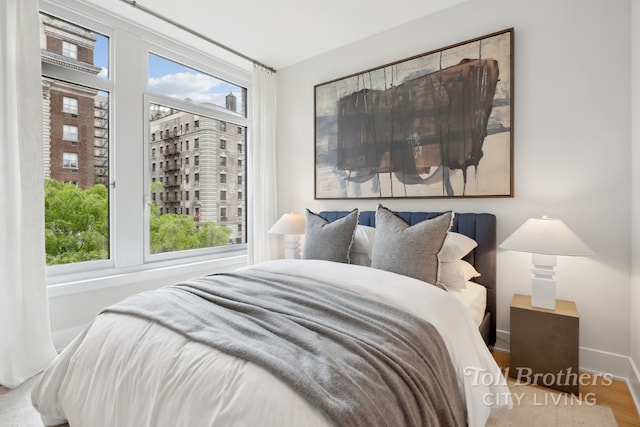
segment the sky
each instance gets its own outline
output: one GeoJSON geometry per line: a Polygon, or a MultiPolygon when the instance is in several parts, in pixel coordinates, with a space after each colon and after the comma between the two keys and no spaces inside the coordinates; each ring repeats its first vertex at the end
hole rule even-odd
{"type": "MultiPolygon", "coordinates": [[[[150,53],[149,58],[149,73],[148,88],[149,92],[159,94],[178,99],[182,101],[189,99],[195,103],[211,103],[225,108],[225,96],[232,92],[237,98],[237,112],[242,113],[242,88],[180,64],[150,53]]],[[[109,38],[94,32],[96,39],[94,54],[94,64],[103,69],[98,75],[103,78],[109,78],[108,48],[109,38]]]]}

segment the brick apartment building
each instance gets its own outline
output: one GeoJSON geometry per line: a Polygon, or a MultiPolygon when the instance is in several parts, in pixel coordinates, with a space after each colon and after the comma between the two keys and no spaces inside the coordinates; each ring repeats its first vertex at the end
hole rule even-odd
{"type": "MultiPolygon", "coordinates": [[[[43,106],[45,177],[64,182],[72,182],[84,189],[92,186],[96,181],[95,153],[96,97],[99,91],[54,79],[43,77],[43,106]]],[[[96,75],[100,72],[100,68],[94,65],[94,51],[96,40],[93,33],[83,28],[49,16],[41,14],[40,26],[42,62],[59,65],[78,71],[96,75]]],[[[107,150],[100,150],[107,166],[103,168],[102,181],[106,184],[108,180],[108,137],[100,140],[102,146],[107,141],[107,150]]],[[[103,103],[102,112],[108,107],[108,103],[103,103]]],[[[101,124],[108,126],[108,121],[101,124]]]]}

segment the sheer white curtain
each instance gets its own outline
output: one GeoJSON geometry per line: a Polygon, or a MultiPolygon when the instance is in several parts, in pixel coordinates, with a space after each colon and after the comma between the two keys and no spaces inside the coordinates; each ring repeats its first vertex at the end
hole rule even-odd
{"type": "Polygon", "coordinates": [[[251,127],[252,137],[250,141],[249,196],[249,209],[250,215],[248,223],[249,239],[249,263],[253,264],[275,258],[277,254],[277,237],[268,234],[268,230],[277,220],[276,149],[276,81],[275,74],[258,66],[254,66],[251,102],[251,127]]]}
{"type": "Polygon", "coordinates": [[[1,0],[0,5],[0,178],[3,190],[0,211],[0,384],[12,388],[44,369],[56,354],[51,338],[46,282],[44,236],[42,113],[42,94],[39,40],[39,21],[38,0],[1,0]]]}

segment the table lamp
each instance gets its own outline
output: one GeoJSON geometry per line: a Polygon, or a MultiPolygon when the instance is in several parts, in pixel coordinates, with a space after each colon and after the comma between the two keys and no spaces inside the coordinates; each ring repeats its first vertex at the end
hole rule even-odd
{"type": "Polygon", "coordinates": [[[271,228],[269,231],[270,234],[284,235],[285,245],[285,259],[300,259],[299,235],[305,234],[306,221],[302,215],[291,213],[284,213],[281,217],[271,228]]]}
{"type": "Polygon", "coordinates": [[[500,248],[523,252],[532,253],[532,290],[531,305],[535,307],[555,310],[556,294],[555,269],[556,263],[556,256],[593,256],[593,252],[564,222],[559,219],[544,216],[540,218],[530,218],[499,245],[500,248]]]}

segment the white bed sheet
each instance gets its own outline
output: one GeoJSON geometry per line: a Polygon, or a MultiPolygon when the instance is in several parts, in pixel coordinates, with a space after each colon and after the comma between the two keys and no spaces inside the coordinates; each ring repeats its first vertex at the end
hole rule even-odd
{"type": "Polygon", "coordinates": [[[465,288],[451,288],[447,287],[447,291],[462,303],[467,309],[476,326],[479,327],[482,322],[486,310],[487,290],[484,286],[467,280],[465,288]]]}
{"type": "MultiPolygon", "coordinates": [[[[261,367],[218,351],[202,344],[191,342],[180,335],[154,323],[130,316],[114,314],[99,315],[61,354],[44,373],[33,389],[32,399],[46,424],[53,425],[68,421],[73,427],[130,426],[253,426],[326,426],[331,424],[326,418],[288,386],[261,367]]],[[[281,260],[250,267],[310,277],[333,278],[337,286],[348,288],[403,309],[432,323],[440,332],[448,349],[458,376],[459,387],[466,401],[469,426],[484,426],[492,407],[511,405],[506,382],[463,304],[442,290],[411,278],[365,267],[321,261],[281,260]]]]}

